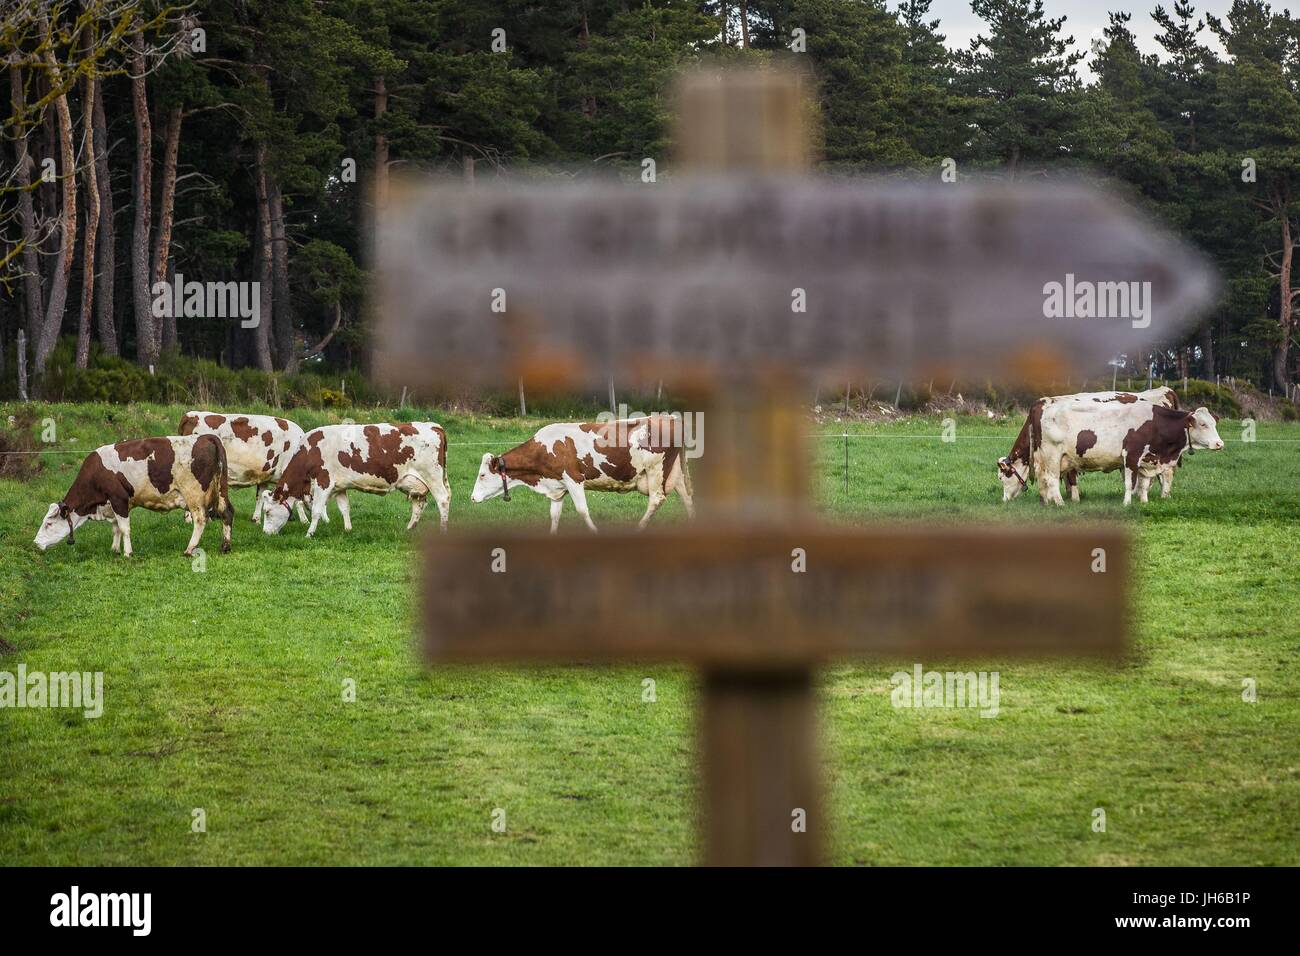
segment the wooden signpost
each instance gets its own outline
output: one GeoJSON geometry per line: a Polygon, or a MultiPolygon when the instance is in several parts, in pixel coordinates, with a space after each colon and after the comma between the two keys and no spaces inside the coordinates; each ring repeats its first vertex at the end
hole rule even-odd
{"type": "Polygon", "coordinates": [[[431,538],[425,556],[425,646],[433,661],[690,661],[702,670],[703,859],[719,865],[813,864],[821,860],[824,835],[816,745],[814,668],[825,660],[866,656],[1118,656],[1126,645],[1127,538],[1116,529],[833,528],[817,522],[809,502],[804,429],[795,395],[810,375],[848,367],[996,373],[1002,379],[1083,369],[1177,331],[1207,299],[1213,283],[1190,252],[1079,192],[1042,197],[954,190],[950,197],[790,178],[807,165],[801,80],[775,70],[695,74],[683,86],[678,136],[685,169],[728,172],[726,181],[704,178],[658,194],[659,185],[574,191],[522,188],[451,194],[443,187],[408,193],[382,234],[379,369],[404,380],[508,382],[516,376],[586,385],[629,370],[675,381],[705,407],[707,446],[699,471],[701,521],[691,526],[575,537],[500,530],[431,538]],[[1151,282],[1156,321],[1053,319],[1043,316],[1043,285],[1068,273],[1088,281],[1151,282]],[[791,307],[804,292],[806,312],[791,307]]]}

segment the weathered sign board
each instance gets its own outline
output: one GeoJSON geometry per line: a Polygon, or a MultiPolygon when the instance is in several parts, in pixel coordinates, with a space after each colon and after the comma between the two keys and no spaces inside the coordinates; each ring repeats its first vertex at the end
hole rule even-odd
{"type": "Polygon", "coordinates": [[[1127,538],[1106,527],[829,529],[810,517],[803,423],[789,389],[803,378],[851,368],[896,374],[927,369],[1015,381],[1040,370],[1086,372],[1121,351],[1137,351],[1179,334],[1210,299],[1215,281],[1191,250],[1106,200],[1074,189],[996,191],[944,184],[926,188],[794,177],[807,153],[801,79],[771,70],[699,73],[684,87],[679,141],[695,168],[736,172],[662,184],[411,188],[394,198],[379,241],[381,308],[375,367],[392,381],[419,386],[469,381],[505,385],[524,374],[571,386],[596,384],[623,370],[686,384],[707,402],[709,433],[698,525],[659,533],[545,537],[512,530],[439,536],[428,543],[424,584],[425,646],[432,660],[685,660],[700,666],[704,860],[721,864],[806,864],[820,861],[822,839],[812,667],[827,659],[868,655],[1119,655],[1129,614],[1127,538]]]}
{"type": "Polygon", "coordinates": [[[1195,253],[1116,203],[1076,187],[985,188],[938,183],[923,186],[781,176],[741,175],[650,184],[506,185],[466,188],[460,183],[406,187],[381,236],[383,310],[376,364],[393,382],[474,380],[496,384],[544,364],[578,386],[604,383],[608,375],[696,376],[790,367],[825,376],[867,372],[899,377],[951,368],[966,376],[1007,377],[1021,357],[1046,359],[1075,374],[1178,336],[1213,294],[1213,281],[1195,253]]]}
{"type": "Polygon", "coordinates": [[[691,660],[704,665],[784,666],[838,658],[924,653],[929,656],[1066,654],[1079,657],[1114,656],[1123,650],[1127,540],[1117,529],[996,529],[892,527],[853,529],[817,526],[759,528],[711,525],[698,531],[628,532],[570,538],[512,531],[504,547],[501,530],[432,539],[425,554],[423,619],[426,651],[438,660],[691,660]]]}

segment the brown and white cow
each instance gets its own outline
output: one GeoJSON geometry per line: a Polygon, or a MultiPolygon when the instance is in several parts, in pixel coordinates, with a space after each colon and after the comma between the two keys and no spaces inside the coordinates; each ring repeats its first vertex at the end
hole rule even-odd
{"type": "Polygon", "coordinates": [[[550,499],[551,533],[557,532],[564,498],[572,498],[575,509],[593,533],[597,530],[589,514],[585,494],[587,490],[626,492],[635,490],[648,496],[648,506],[638,525],[643,529],[670,493],[677,491],[689,517],[695,517],[691,483],[680,440],[681,423],[671,416],[661,415],[594,423],[554,423],[539,429],[532,438],[499,456],[485,453],[470,500],[476,503],[501,495],[509,501],[509,488],[523,486],[550,499]]]}
{"type": "Polygon", "coordinates": [[[51,504],[34,542],[42,551],[65,539],[75,542],[75,528],[89,520],[110,520],[115,522],[111,549],[132,556],[129,512],[134,506],[162,512],[185,507],[195,525],[185,555],[191,555],[199,543],[209,516],[223,521],[222,553],[229,552],[234,511],[229,499],[226,455],[221,441],[213,435],[159,437],[125,441],[100,447],[86,457],[69,491],[60,502],[51,504]]]}
{"type": "Polygon", "coordinates": [[[307,537],[313,536],[320,520],[328,522],[327,505],[332,498],[342,515],[345,530],[351,530],[350,509],[346,493],[350,490],[382,495],[397,489],[408,496],[413,506],[407,529],[415,528],[431,494],[440,512],[440,528],[446,531],[451,491],[446,476],[446,436],[443,427],[431,422],[328,425],[309,431],[272,492],[266,494],[263,530],[269,534],[277,534],[288,520],[290,507],[305,501],[310,503],[311,517],[307,537]]]}
{"type": "MultiPolygon", "coordinates": [[[[232,415],[200,410],[190,410],[181,418],[179,429],[180,435],[213,434],[221,440],[226,452],[230,487],[256,487],[256,498],[252,521],[260,521],[262,507],[262,492],[271,488],[279,480],[293,455],[302,442],[304,433],[301,427],[287,419],[271,416],[242,414],[232,415]]],[[[307,523],[303,507],[300,502],[297,511],[299,520],[307,523]]]]}
{"type": "MultiPolygon", "coordinates": [[[[1009,454],[998,460],[998,473],[1003,489],[1003,503],[1016,498],[1035,478],[1034,457],[1041,443],[1040,421],[1043,408],[1048,404],[1063,401],[1081,401],[1130,403],[1140,401],[1175,409],[1179,408],[1176,394],[1172,388],[1162,387],[1135,393],[1114,391],[1093,392],[1040,398],[1031,408],[1009,454]]],[[[1175,465],[1170,465],[1161,470],[1159,475],[1162,487],[1161,498],[1170,496],[1175,465]]],[[[1067,471],[1063,475],[1070,490],[1072,501],[1080,500],[1076,471],[1067,471]]]]}
{"type": "Polygon", "coordinates": [[[1063,504],[1059,488],[1059,476],[1066,471],[1121,471],[1124,479],[1124,504],[1129,505],[1135,489],[1142,503],[1147,502],[1150,482],[1162,469],[1176,464],[1195,449],[1221,450],[1225,444],[1218,434],[1215,417],[1204,406],[1188,412],[1139,401],[1128,403],[1115,402],[1065,401],[1045,405],[1041,418],[1042,443],[1038,452],[1039,490],[1042,503],[1063,504]]]}

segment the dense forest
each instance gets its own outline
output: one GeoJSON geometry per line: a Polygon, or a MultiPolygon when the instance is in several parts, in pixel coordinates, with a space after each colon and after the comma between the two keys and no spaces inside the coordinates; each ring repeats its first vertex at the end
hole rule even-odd
{"type": "Polygon", "coordinates": [[[448,170],[470,182],[511,172],[550,176],[639,175],[647,157],[672,176],[668,85],[675,70],[699,58],[801,58],[817,78],[821,166],[828,171],[939,179],[946,167],[963,179],[1035,180],[1087,176],[1177,228],[1216,261],[1224,277],[1222,300],[1195,335],[1155,357],[1158,376],[1231,374],[1282,391],[1300,378],[1300,349],[1294,349],[1295,250],[1300,234],[1300,19],[1259,0],[1237,0],[1222,20],[1181,1],[1140,14],[1114,13],[1086,54],[1040,0],[971,0],[983,28],[966,49],[950,50],[928,0],[361,0],[222,0],[169,6],[151,0],[5,0],[0,18],[0,58],[8,107],[0,107],[0,394],[43,394],[81,369],[163,366],[179,357],[268,372],[365,368],[367,248],[375,210],[393,173],[414,169],[448,170]],[[151,289],[179,275],[186,280],[260,282],[260,324],[251,330],[230,319],[157,316],[151,289]],[[1144,55],[1135,44],[1131,16],[1153,16],[1160,52],[1144,55]]]}

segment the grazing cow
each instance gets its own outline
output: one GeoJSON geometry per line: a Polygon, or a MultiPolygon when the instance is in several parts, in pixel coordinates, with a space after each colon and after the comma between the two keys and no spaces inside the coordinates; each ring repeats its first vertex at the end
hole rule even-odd
{"type": "MultiPolygon", "coordinates": [[[[262,491],[269,490],[279,480],[293,455],[303,440],[303,429],[285,418],[259,415],[231,415],[192,409],[181,418],[179,430],[180,435],[201,434],[214,434],[222,441],[227,456],[230,487],[256,487],[256,498],[252,519],[255,523],[261,519],[262,491]]],[[[300,521],[307,523],[303,507],[300,502],[297,511],[300,521]]]]}
{"type": "MultiPolygon", "coordinates": [[[[1136,393],[1112,391],[1087,393],[1040,398],[1031,408],[1009,454],[998,460],[998,471],[1003,490],[1004,503],[1016,498],[1035,477],[1034,457],[1041,443],[1040,418],[1046,404],[1068,400],[1129,403],[1140,401],[1175,409],[1179,408],[1176,394],[1172,388],[1162,387],[1136,393]]],[[[1170,465],[1160,471],[1163,498],[1170,496],[1175,465],[1170,465]]],[[[1064,474],[1073,501],[1080,500],[1076,472],[1069,471],[1064,474]]]]}
{"type": "Polygon", "coordinates": [[[642,418],[594,423],[560,423],[544,426],[528,441],[498,456],[485,453],[470,501],[477,503],[501,495],[508,501],[510,488],[522,485],[550,499],[551,533],[557,532],[564,497],[571,496],[575,509],[593,533],[597,530],[589,514],[585,493],[588,489],[623,493],[635,490],[648,496],[648,507],[638,526],[643,529],[670,493],[677,491],[689,517],[694,517],[691,480],[678,438],[681,422],[667,415],[642,418]]]}
{"type": "Polygon", "coordinates": [[[1163,468],[1177,464],[1185,453],[1192,454],[1194,449],[1220,450],[1225,446],[1217,431],[1216,419],[1204,406],[1189,412],[1143,402],[1121,402],[1062,401],[1045,405],[1040,421],[1042,444],[1038,452],[1039,490],[1042,503],[1063,504],[1058,483],[1062,471],[1111,471],[1121,469],[1124,480],[1124,505],[1128,505],[1136,489],[1142,503],[1147,502],[1150,482],[1163,468]]]}
{"type": "Polygon", "coordinates": [[[62,501],[51,504],[34,542],[42,551],[64,539],[75,542],[74,529],[88,520],[110,520],[115,522],[111,549],[132,556],[129,515],[132,506],[157,511],[167,511],[183,507],[189,511],[194,527],[185,555],[190,556],[200,541],[208,517],[219,518],[223,521],[222,553],[229,552],[234,511],[228,496],[227,459],[222,443],[215,435],[158,437],[126,441],[100,447],[85,458],[78,474],[62,501]]]}
{"type": "Polygon", "coordinates": [[[307,536],[312,537],[320,520],[328,521],[327,504],[333,498],[342,516],[345,530],[351,531],[350,510],[346,492],[352,490],[381,495],[396,489],[407,495],[413,505],[407,529],[415,528],[431,494],[440,512],[440,529],[446,531],[451,490],[446,477],[446,436],[443,427],[431,422],[396,423],[329,425],[309,431],[272,492],[266,494],[263,530],[269,534],[277,534],[288,520],[290,507],[304,501],[310,502],[311,518],[307,536]]]}

